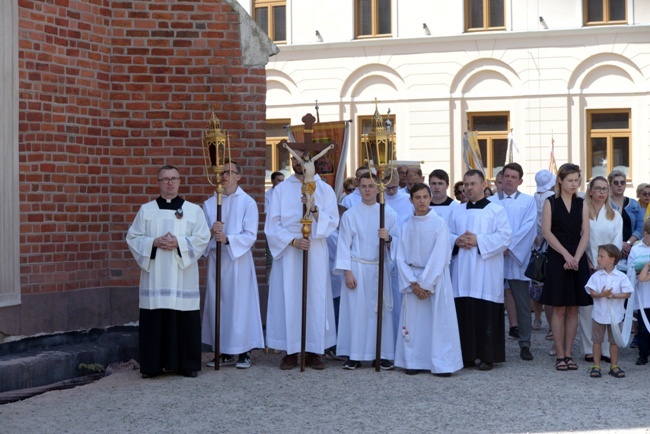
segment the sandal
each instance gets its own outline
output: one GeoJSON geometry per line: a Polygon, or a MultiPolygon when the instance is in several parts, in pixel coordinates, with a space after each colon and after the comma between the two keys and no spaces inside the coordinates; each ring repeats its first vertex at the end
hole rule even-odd
{"type": "Polygon", "coordinates": [[[565,361],[565,359],[557,358],[556,361],[555,369],[558,371],[567,371],[568,369],[568,367],[565,361]]]}
{"type": "Polygon", "coordinates": [[[573,361],[572,357],[565,357],[565,362],[567,366],[568,370],[576,370],[578,369],[578,365],[573,361]]]}
{"type": "Polygon", "coordinates": [[[552,330],[549,330],[549,331],[546,336],[545,339],[548,340],[552,341],[554,338],[553,339],[553,334],[552,330]]]}
{"type": "Polygon", "coordinates": [[[610,371],[609,370],[609,375],[614,377],[617,378],[624,378],[625,376],[625,372],[617,365],[612,365],[610,371]]]}
{"type": "Polygon", "coordinates": [[[591,366],[589,372],[589,376],[592,378],[601,378],[601,370],[599,365],[593,365],[595,366],[591,366]]]}

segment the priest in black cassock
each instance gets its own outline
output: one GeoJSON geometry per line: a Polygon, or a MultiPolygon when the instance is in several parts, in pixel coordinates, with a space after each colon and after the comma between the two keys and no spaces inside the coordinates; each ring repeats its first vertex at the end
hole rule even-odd
{"type": "Polygon", "coordinates": [[[504,294],[504,253],[510,243],[511,231],[506,211],[501,205],[488,201],[483,194],[486,186],[484,174],[477,170],[469,170],[464,176],[464,191],[469,201],[454,208],[451,212],[448,222],[451,240],[453,245],[452,278],[464,366],[469,367],[474,366],[478,360],[480,370],[491,370],[494,363],[505,361],[504,294]]]}
{"type": "Polygon", "coordinates": [[[179,197],[178,192],[181,180],[178,170],[173,166],[166,165],[159,169],[157,179],[160,190],[160,197],[142,206],[128,231],[126,239],[129,248],[141,269],[139,292],[139,352],[140,370],[143,378],[150,378],[172,370],[187,377],[196,377],[201,367],[201,334],[198,260],[202,255],[210,239],[210,232],[202,208],[179,197]]]}

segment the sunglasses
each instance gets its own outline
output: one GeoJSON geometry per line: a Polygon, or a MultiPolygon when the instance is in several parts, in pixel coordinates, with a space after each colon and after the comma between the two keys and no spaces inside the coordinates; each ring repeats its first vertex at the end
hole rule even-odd
{"type": "Polygon", "coordinates": [[[621,186],[626,185],[626,181],[621,181],[615,180],[610,182],[612,183],[610,184],[617,186],[621,186]]]}
{"type": "Polygon", "coordinates": [[[344,190],[348,193],[353,193],[355,189],[356,188],[347,188],[344,190]]]}

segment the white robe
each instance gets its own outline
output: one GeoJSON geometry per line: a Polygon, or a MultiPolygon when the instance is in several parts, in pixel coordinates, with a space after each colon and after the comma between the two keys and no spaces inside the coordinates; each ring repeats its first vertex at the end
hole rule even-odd
{"type": "Polygon", "coordinates": [[[452,201],[449,205],[445,206],[433,206],[432,209],[435,210],[438,215],[444,219],[448,226],[448,224],[450,215],[454,208],[460,206],[460,202],[452,201]]]}
{"type": "MultiPolygon", "coordinates": [[[[347,355],[354,361],[375,360],[376,354],[378,288],[379,242],[378,236],[380,204],[369,205],[361,203],[354,206],[344,213],[341,222],[337,247],[336,266],[335,273],[343,275],[345,270],[352,270],[358,285],[355,289],[346,288],[344,276],[341,294],[337,348],[337,355],[347,355]]],[[[391,249],[387,249],[384,266],[382,320],[381,358],[390,360],[394,359],[395,333],[392,310],[394,306],[390,282],[390,268],[388,259],[392,252],[394,258],[395,247],[399,239],[399,228],[397,215],[390,207],[385,207],[385,226],[393,238],[391,249]]]]}
{"type": "Polygon", "coordinates": [[[413,216],[414,208],[410,200],[410,196],[402,191],[398,190],[398,192],[393,195],[385,194],[385,203],[388,205],[397,213],[400,226],[401,226],[413,216]]]}
{"type": "Polygon", "coordinates": [[[453,209],[449,219],[450,241],[451,245],[455,244],[456,239],[467,231],[476,234],[478,246],[470,249],[460,248],[452,263],[452,280],[454,291],[454,297],[471,297],[497,303],[504,303],[504,258],[503,253],[510,244],[511,234],[510,227],[505,209],[500,204],[490,203],[482,209],[474,208],[468,209],[466,203],[453,209]]]}
{"type": "MultiPolygon", "coordinates": [[[[257,239],[259,215],[256,202],[239,187],[232,195],[222,195],[222,221],[224,225],[223,231],[227,235],[229,244],[221,243],[220,340],[220,353],[236,355],[244,353],[254,348],[264,348],[264,343],[257,280],[252,252],[252,248],[257,239]]],[[[214,346],[215,330],[216,253],[216,242],[213,237],[204,255],[208,256],[207,287],[202,322],[202,343],[214,346]]],[[[210,228],[216,220],[216,194],[204,202],[203,210],[210,228]]]]}
{"type": "Polygon", "coordinates": [[[357,204],[361,203],[361,196],[360,192],[358,188],[355,188],[355,189],[352,193],[345,196],[341,201],[341,205],[348,209],[357,204]]]}
{"type": "MultiPolygon", "coordinates": [[[[267,346],[293,354],[299,352],[301,347],[302,295],[302,279],[303,251],[290,245],[293,239],[302,238],[300,221],[303,216],[301,181],[293,175],[275,187],[265,222],[265,232],[270,250],[274,258],[270,279],[266,329],[267,346]]],[[[324,349],[335,345],[336,335],[326,239],[338,226],[339,217],[335,194],[331,187],[316,176],[316,189],[313,195],[315,203],[319,210],[318,221],[314,220],[311,227],[310,246],[308,257],[308,278],[306,351],[323,355],[324,349]]]]}
{"type": "Polygon", "coordinates": [[[395,365],[407,369],[429,370],[433,373],[450,373],[463,369],[463,363],[457,319],[449,268],[451,253],[448,230],[444,219],[431,210],[426,216],[414,216],[403,227],[397,254],[397,262],[400,273],[400,289],[404,294],[399,325],[401,332],[397,337],[395,365]],[[424,289],[434,293],[425,300],[420,300],[411,290],[410,282],[416,282],[424,289]]]}
{"type": "Polygon", "coordinates": [[[490,201],[501,205],[505,208],[511,228],[511,240],[508,247],[509,252],[504,261],[504,278],[513,280],[530,281],[524,274],[530,259],[532,247],[537,233],[536,228],[537,207],[534,198],[531,196],[517,191],[509,200],[506,194],[499,194],[489,197],[490,201]]]}
{"type": "Polygon", "coordinates": [[[183,218],[177,219],[174,210],[161,210],[155,200],[143,205],[138,212],[134,221],[127,233],[126,240],[129,248],[141,269],[139,297],[139,308],[144,309],[169,309],[181,311],[200,310],[199,274],[197,262],[208,243],[210,238],[210,232],[200,207],[187,201],[182,204],[183,218]],[[177,239],[179,249],[169,250],[157,249],[155,259],[150,259],[154,239],[168,233],[172,233],[177,239]]]}

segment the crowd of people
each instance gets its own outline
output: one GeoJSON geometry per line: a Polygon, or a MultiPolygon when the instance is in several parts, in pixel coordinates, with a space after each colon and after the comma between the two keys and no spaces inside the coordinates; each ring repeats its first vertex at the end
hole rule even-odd
{"type": "Polygon", "coordinates": [[[313,159],[293,158],[293,174],[285,179],[281,172],[272,173],[273,187],[266,192],[264,209],[269,289],[265,336],[262,326],[259,295],[252,250],[257,237],[259,215],[256,203],[239,185],[244,169],[234,161],[226,162],[221,180],[224,188],[219,219],[214,195],[200,207],[178,197],[181,176],[177,168],[164,165],[157,174],[161,197],[142,206],[127,234],[127,243],[140,268],[140,367],[143,379],[171,371],[193,378],[201,368],[201,344],[215,347],[215,279],[221,279],[219,357],[207,365],[251,367],[251,350],[266,347],[286,352],[279,366],[285,371],[297,367],[302,335],[303,252],[308,252],[305,345],[305,366],[324,370],[323,356],[341,360],[343,369],[354,370],[369,362],[375,365],[378,338],[381,349],[379,368],[389,370],[399,366],[410,376],[424,371],[446,377],[463,368],[492,369],[495,363],[505,362],[505,337],[518,339],[521,360],[532,361],[531,332],[540,329],[542,310],[546,314],[556,371],[578,370],[573,354],[575,336],[579,334],[590,377],[600,378],[602,362],[610,363],[608,374],[619,379],[626,375],[618,363],[618,347],[627,345],[630,337],[620,333],[623,320],[635,311],[635,343],[639,350],[638,366],[647,364],[650,353],[650,271],[650,184],[639,184],[636,200],[625,197],[626,175],[620,171],[591,179],[584,194],[578,192],[583,181],[579,166],[569,163],[562,165],[556,175],[544,169],[535,174],[536,192],[531,196],[519,190],[525,175],[519,163],[507,163],[496,177],[493,190],[480,170],[470,170],[452,187],[455,200],[448,196],[450,180],[445,170],[432,170],[426,184],[420,168],[401,166],[379,178],[365,166],[358,168],[340,196],[313,171],[313,159]],[[526,274],[533,248],[545,253],[547,260],[546,282],[533,282],[526,274]],[[198,259],[203,255],[208,257],[206,299],[200,312],[198,259]],[[220,277],[216,275],[216,249],[221,249],[220,277]],[[304,219],[312,220],[308,238],[302,232],[304,219]],[[378,199],[380,193],[386,200],[382,219],[378,199]],[[379,277],[383,279],[383,297],[378,295],[379,277]],[[381,317],[381,336],[376,327],[381,317]]]}

